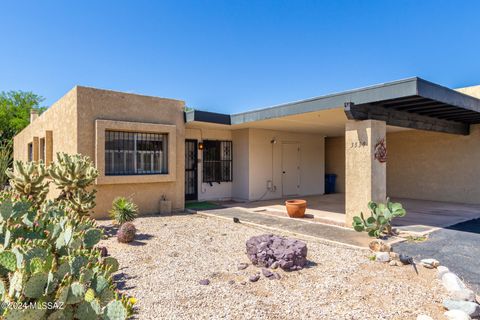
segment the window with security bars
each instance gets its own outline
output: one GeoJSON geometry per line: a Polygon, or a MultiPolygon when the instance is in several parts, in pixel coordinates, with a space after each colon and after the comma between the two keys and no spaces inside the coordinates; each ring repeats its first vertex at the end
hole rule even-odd
{"type": "Polygon", "coordinates": [[[105,133],[105,175],[136,175],[159,174],[168,174],[168,169],[167,134],[114,131],[107,130],[105,133]]]}
{"type": "Polygon", "coordinates": [[[232,141],[203,140],[203,182],[232,182],[232,141]]]}

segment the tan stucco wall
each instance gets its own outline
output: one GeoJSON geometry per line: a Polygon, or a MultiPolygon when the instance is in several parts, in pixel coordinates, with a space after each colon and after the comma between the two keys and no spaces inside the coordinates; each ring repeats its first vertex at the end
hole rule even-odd
{"type": "MultiPolygon", "coordinates": [[[[202,164],[203,154],[201,150],[198,150],[198,200],[224,200],[231,199],[232,195],[232,182],[228,182],[212,183],[212,185],[202,182],[203,178],[203,168],[202,164]]],[[[221,130],[201,128],[186,128],[185,135],[185,139],[194,139],[200,142],[206,140],[223,140],[232,141],[232,130],[221,130]]],[[[233,151],[235,154],[235,146],[233,146],[233,151]]]]}
{"type": "Polygon", "coordinates": [[[325,174],[335,174],[337,175],[336,179],[335,192],[340,193],[345,193],[345,137],[326,137],[325,140],[325,174]]]}
{"type": "Polygon", "coordinates": [[[473,125],[471,129],[471,135],[465,136],[419,131],[409,131],[393,133],[387,135],[388,146],[387,185],[388,194],[392,196],[419,199],[480,204],[480,171],[478,167],[480,156],[480,125],[473,125]]]}
{"type": "Polygon", "coordinates": [[[78,106],[78,152],[95,159],[95,121],[96,119],[172,125],[176,126],[176,154],[174,159],[168,159],[169,163],[175,163],[176,176],[175,181],[151,183],[131,183],[127,184],[97,185],[97,205],[94,216],[99,217],[105,217],[115,196],[124,196],[131,197],[138,206],[142,214],[158,212],[158,203],[162,195],[166,195],[167,199],[171,200],[173,209],[180,210],[184,208],[184,142],[185,130],[183,109],[185,105],[183,101],[146,96],[97,89],[78,86],[77,90],[78,96],[77,100],[78,106]]]}
{"type": "MultiPolygon", "coordinates": [[[[49,137],[47,131],[51,131],[52,138],[53,160],[57,152],[64,152],[72,154],[77,153],[77,114],[76,110],[77,96],[77,88],[75,87],[67,93],[36,119],[27,127],[14,137],[14,160],[28,161],[28,152],[27,147],[34,139],[34,137],[45,138],[48,150],[50,150],[49,137]]],[[[58,194],[57,190],[51,190],[50,196],[54,196],[58,194]]]]}
{"type": "Polygon", "coordinates": [[[235,130],[232,132],[233,148],[233,174],[232,197],[233,199],[243,201],[248,201],[249,185],[249,151],[250,147],[249,142],[249,129],[242,129],[240,130],[235,130]]]}
{"type": "MultiPolygon", "coordinates": [[[[480,170],[476,170],[480,156],[480,125],[473,125],[469,136],[463,136],[415,130],[387,133],[388,154],[387,169],[387,195],[394,197],[402,197],[416,199],[445,201],[480,204],[480,198],[480,170]]],[[[326,173],[337,173],[337,192],[346,192],[342,184],[345,180],[345,137],[326,138],[326,173]]]]}
{"type": "Polygon", "coordinates": [[[258,129],[249,129],[249,200],[266,199],[282,198],[282,143],[289,142],[299,143],[300,149],[300,184],[299,195],[324,194],[324,138],[322,135],[310,134],[303,134],[285,131],[281,131],[258,129]],[[267,192],[267,180],[272,180],[276,190],[267,192]],[[273,172],[272,169],[272,140],[274,139],[278,142],[273,145],[273,172]]]}

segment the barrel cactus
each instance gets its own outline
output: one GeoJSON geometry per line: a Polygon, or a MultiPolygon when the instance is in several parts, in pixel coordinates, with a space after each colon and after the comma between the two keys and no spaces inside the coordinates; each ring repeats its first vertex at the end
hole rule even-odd
{"type": "Polygon", "coordinates": [[[386,204],[381,203],[369,202],[368,206],[371,212],[371,216],[366,219],[361,211],[360,216],[354,216],[352,225],[355,231],[361,232],[366,231],[369,236],[379,238],[384,234],[391,235],[392,231],[391,223],[394,218],[398,217],[402,217],[406,215],[406,211],[400,203],[392,203],[388,197],[386,204]]]}
{"type": "Polygon", "coordinates": [[[117,240],[122,243],[127,243],[132,242],[135,238],[136,233],[136,229],[132,222],[127,222],[123,224],[122,224],[117,234],[117,240]]]}

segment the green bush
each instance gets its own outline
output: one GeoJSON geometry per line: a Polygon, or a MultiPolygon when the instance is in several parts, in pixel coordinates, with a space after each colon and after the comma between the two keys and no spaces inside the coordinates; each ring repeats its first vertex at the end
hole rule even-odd
{"type": "Polygon", "coordinates": [[[386,204],[371,202],[369,202],[368,206],[371,212],[371,216],[366,219],[361,211],[360,216],[354,216],[352,225],[355,231],[361,232],[366,231],[370,237],[380,238],[384,234],[391,235],[392,233],[391,221],[396,217],[402,217],[406,215],[406,211],[400,203],[392,203],[388,197],[386,204]]]}
{"type": "Polygon", "coordinates": [[[138,208],[136,204],[130,200],[124,197],[118,197],[114,199],[112,204],[112,208],[109,212],[112,219],[116,221],[120,225],[124,224],[122,223],[133,221],[136,217],[138,213],[138,208]]]}
{"type": "Polygon", "coordinates": [[[7,169],[11,166],[13,159],[12,155],[13,153],[13,144],[11,140],[2,140],[4,141],[0,141],[0,190],[5,186],[8,181],[8,177],[6,173],[7,169]]]}
{"type": "MultiPolygon", "coordinates": [[[[118,292],[112,280],[112,273],[118,270],[118,261],[112,257],[102,257],[96,246],[103,236],[103,232],[92,218],[77,211],[71,202],[74,196],[39,202],[34,200],[31,194],[25,193],[25,189],[15,188],[10,192],[1,192],[0,197],[0,244],[4,244],[0,256],[0,301],[0,315],[7,319],[125,319],[133,313],[134,299],[118,292]],[[27,304],[37,303],[37,307],[21,309],[8,308],[8,303],[27,304]],[[44,308],[49,305],[57,308],[44,308]]],[[[16,165],[21,169],[35,167],[25,172],[38,172],[42,164],[24,164],[20,162],[16,165]]],[[[46,190],[49,185],[40,183],[46,190]]],[[[21,185],[19,180],[12,185],[21,185]]],[[[36,179],[27,175],[32,182],[36,179]]],[[[40,194],[48,192],[43,189],[40,194]]],[[[55,186],[59,186],[54,178],[55,186]]]]}

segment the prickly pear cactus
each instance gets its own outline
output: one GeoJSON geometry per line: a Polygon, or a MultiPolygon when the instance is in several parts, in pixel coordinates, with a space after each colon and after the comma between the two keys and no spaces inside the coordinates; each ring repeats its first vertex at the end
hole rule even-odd
{"type": "Polygon", "coordinates": [[[58,155],[59,164],[53,165],[50,169],[54,183],[61,188],[63,196],[57,199],[45,201],[46,190],[41,192],[39,186],[47,185],[42,179],[46,177],[45,168],[40,164],[27,164],[17,163],[16,174],[11,173],[12,185],[16,185],[15,194],[0,193],[0,301],[22,303],[55,301],[63,304],[64,309],[29,309],[21,310],[4,308],[0,303],[0,319],[78,319],[82,320],[95,319],[125,319],[133,314],[134,299],[118,293],[111,275],[119,269],[118,261],[112,257],[103,257],[97,246],[103,235],[103,231],[97,227],[95,220],[86,215],[94,206],[94,191],[85,190],[93,181],[97,175],[87,158],[76,156],[58,155]],[[40,195],[38,199],[32,199],[33,194],[40,195]]]}
{"type": "Polygon", "coordinates": [[[371,214],[367,219],[361,211],[360,216],[354,216],[352,225],[355,231],[361,232],[366,231],[369,236],[379,238],[384,234],[391,235],[392,233],[391,221],[397,217],[402,217],[406,215],[406,211],[400,203],[392,203],[388,197],[386,204],[380,203],[378,204],[372,201],[368,204],[371,214]]]}
{"type": "Polygon", "coordinates": [[[14,161],[14,170],[9,169],[5,172],[10,179],[10,184],[17,194],[26,198],[28,198],[37,205],[43,203],[48,193],[48,183],[45,179],[47,176],[47,171],[43,163],[38,163],[32,162],[24,163],[20,161],[14,161]]]}

